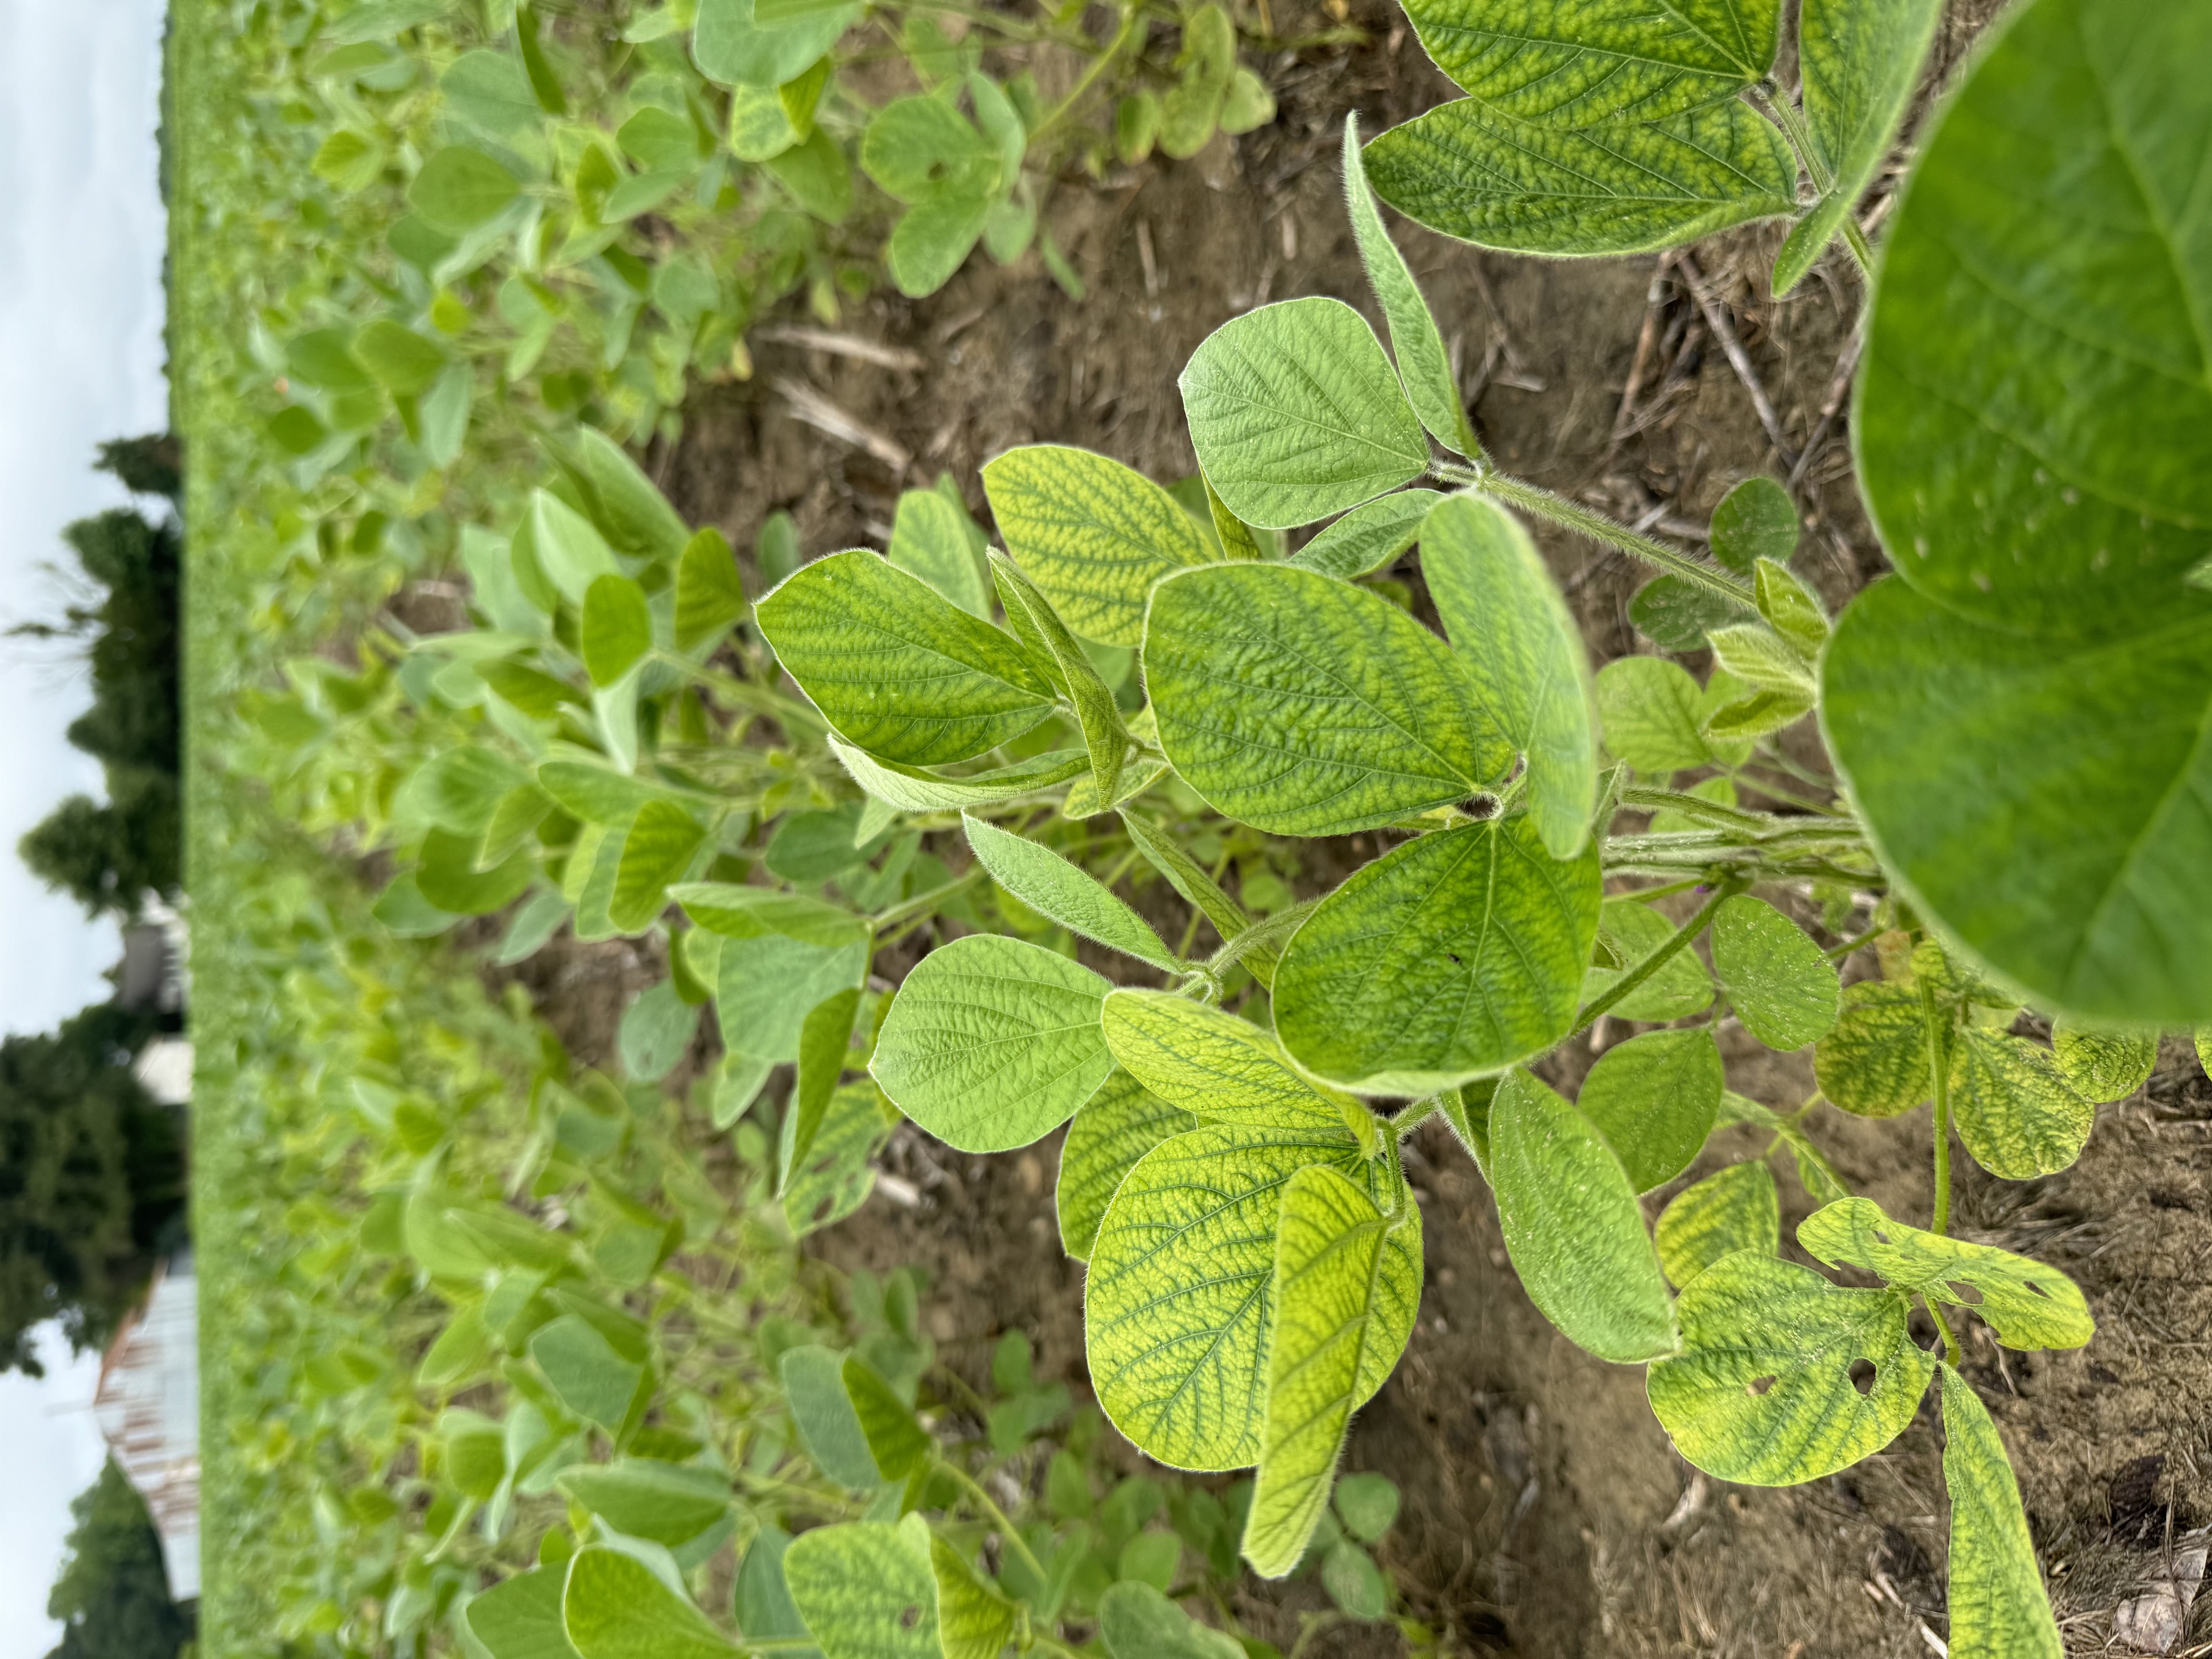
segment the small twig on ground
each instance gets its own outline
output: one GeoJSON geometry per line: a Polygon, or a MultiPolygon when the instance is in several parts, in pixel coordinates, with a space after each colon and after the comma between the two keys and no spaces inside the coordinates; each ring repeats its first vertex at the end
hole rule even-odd
{"type": "Polygon", "coordinates": [[[1786,482],[1786,488],[1794,494],[1823,447],[1846,398],[1864,343],[1863,325],[1853,330],[1838,360],[1837,368],[1821,404],[1817,422],[1786,482]]]}
{"type": "Polygon", "coordinates": [[[1670,250],[1659,255],[1648,285],[1646,307],[1638,333],[1632,362],[1607,444],[1608,459],[1626,436],[1635,413],[1637,398],[1657,343],[1674,252],[1670,250]]]}
{"type": "Polygon", "coordinates": [[[1799,457],[1788,442],[1784,428],[1765,388],[1736,332],[1727,307],[1711,292],[1691,255],[1686,251],[1677,255],[1677,263],[1706,321],[1752,399],[1759,418],[1785,469],[1795,469],[1799,457]]]}
{"type": "Polygon", "coordinates": [[[756,340],[791,344],[859,360],[890,368],[919,371],[927,368],[927,360],[913,350],[879,344],[845,332],[798,324],[769,325],[754,331],[756,340]]]}
{"type": "Polygon", "coordinates": [[[794,418],[846,443],[862,449],[878,459],[902,478],[913,463],[910,453],[893,439],[866,425],[807,382],[792,376],[779,376],[775,387],[784,397],[794,418]]]}
{"type": "Polygon", "coordinates": [[[1148,221],[1139,218],[1136,239],[1147,299],[1157,299],[1159,289],[1159,278],[1148,221]]]}

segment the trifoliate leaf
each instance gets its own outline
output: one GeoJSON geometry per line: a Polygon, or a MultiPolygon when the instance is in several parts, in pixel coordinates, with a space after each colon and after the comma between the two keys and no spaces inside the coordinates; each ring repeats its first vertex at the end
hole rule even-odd
{"type": "Polygon", "coordinates": [[[1110,987],[1103,978],[1041,946],[1000,936],[972,934],[932,951],[907,977],[884,1020],[869,1070],[891,1101],[924,1129],[957,1149],[970,1152],[1002,1151],[1030,1144],[1064,1121],[1097,1091],[1113,1065],[1099,1026],[1100,1008],[1110,987]]]}
{"type": "Polygon", "coordinates": [[[1765,1047],[1787,1053],[1820,1040],[1835,1027],[1842,1002],[1837,970],[1811,939],[1773,907],[1741,893],[1726,901],[1714,917],[1711,935],[1714,969],[1745,1028],[1765,1047]]]}
{"type": "Polygon", "coordinates": [[[1170,576],[1155,587],[1144,641],[1144,667],[1162,748],[1179,775],[1217,810],[1269,833],[1308,836],[1344,834],[1471,797],[1510,768],[1511,748],[1489,721],[1449,647],[1382,597],[1314,573],[1273,564],[1221,565],[1170,576]]]}
{"type": "Polygon", "coordinates": [[[1744,104],[1733,100],[1656,118],[1625,118],[1575,128],[1516,119],[1473,98],[1444,103],[1382,134],[1366,148],[1367,178],[1383,201],[1432,229],[1480,246],[1522,252],[1566,255],[1629,253],[1688,242],[1739,222],[1794,212],[1795,163],[1781,134],[1744,104]]]}
{"type": "Polygon", "coordinates": [[[1196,1116],[1152,1095],[1128,1073],[1117,1068],[1077,1112],[1062,1144],[1055,1194],[1057,1218],[1063,1250],[1074,1259],[1088,1261],[1109,1204],[1129,1170],[1158,1144],[1199,1127],[1196,1116]]]}
{"type": "Polygon", "coordinates": [[[1681,1191],[1661,1213],[1655,1229],[1656,1245],[1667,1278],[1678,1287],[1686,1286],[1719,1259],[1738,1250],[1752,1250],[1771,1257],[1780,1247],[1778,1194],[1772,1173],[1765,1162],[1733,1164],[1681,1191]]]}
{"type": "Polygon", "coordinates": [[[1371,1151],[1375,1133],[1371,1113],[1352,1096],[1309,1079],[1292,1069],[1274,1037],[1248,1020],[1176,994],[1121,988],[1107,996],[1101,1015],[1105,1041],[1115,1061],[1158,1098],[1207,1121],[1298,1130],[1364,1139],[1371,1151]]]}
{"type": "Polygon", "coordinates": [[[1595,806],[1596,776],[1587,655],[1580,632],[1548,568],[1520,521],[1508,510],[1482,498],[1460,495],[1440,503],[1423,526],[1421,564],[1432,600],[1486,712],[1525,757],[1528,815],[1553,858],[1571,860],[1585,845],[1595,806]]]}
{"type": "Polygon", "coordinates": [[[1175,971],[1179,962],[1151,927],[1128,905],[1088,873],[1051,850],[978,817],[963,817],[962,827],[978,860],[1000,885],[1028,908],[1081,935],[1164,970],[1175,971]]]}
{"type": "Polygon", "coordinates": [[[1525,817],[1479,823],[1425,835],[1363,866],[1310,915],[1286,947],[1274,981],[1276,1025],[1288,1051],[1310,1071],[1348,1085],[1424,1094],[1502,1067],[1546,1048],[1571,1029],[1597,926],[1601,887],[1595,847],[1567,864],[1552,859],[1525,817]]]}
{"type": "Polygon", "coordinates": [[[1674,1310],[1631,1180],[1598,1130],[1557,1094],[1524,1072],[1515,1071],[1501,1080],[1489,1114],[1490,1170],[1506,1248],[1529,1298],[1553,1325],[1587,1352],[1617,1363],[1637,1363],[1673,1352],[1678,1344],[1674,1310]]]}
{"type": "Polygon", "coordinates": [[[1604,665],[1595,678],[1595,696],[1607,750],[1638,772],[1661,775],[1712,763],[1697,719],[1702,690],[1682,666],[1665,658],[1638,655],[1620,658],[1604,665]]]}
{"type": "MultiPolygon", "coordinates": [[[[1206,1124],[1155,1148],[1133,1169],[1115,1195],[1093,1248],[1085,1288],[1086,1354],[1100,1405],[1116,1428],[1150,1455],[1176,1468],[1227,1469],[1252,1464],[1263,1449],[1267,1345],[1272,1326],[1275,1237],[1282,1186],[1301,1168],[1325,1164],[1396,1206],[1389,1170],[1367,1162],[1347,1136],[1206,1124]]],[[[1410,1331],[1421,1285],[1419,1233],[1409,1227],[1391,1235],[1378,1293],[1386,1317],[1375,1351],[1396,1355],[1410,1331]]],[[[1382,1364],[1364,1367],[1355,1404],[1368,1397],[1389,1373],[1382,1364]]]]}
{"type": "Polygon", "coordinates": [[[817,1528],[794,1539],[784,1557],[784,1573],[792,1600],[826,1659],[943,1659],[936,1583],[931,1559],[928,1528],[916,1515],[897,1526],[864,1521],[817,1528]]]}
{"type": "Polygon", "coordinates": [[[2134,1094],[2149,1078],[2157,1060],[2158,1042],[2156,1033],[2087,1027],[2063,1015],[2052,1023],[2053,1056],[2062,1074],[2076,1092],[2093,1103],[2117,1101],[2134,1094]]]}
{"type": "Polygon", "coordinates": [[[1692,1030],[1647,1032],[1607,1049],[1584,1079],[1576,1108],[1604,1137],[1638,1193],[1662,1185],[1689,1166],[1712,1131],[1725,1082],[1721,1054],[1709,1030],[1692,1030]]]}
{"type": "Polygon", "coordinates": [[[1363,265],[1385,316],[1404,391],[1425,428],[1440,444],[1472,459],[1484,453],[1472,429],[1441,333],[1408,265],[1385,228],[1365,178],[1356,113],[1346,117],[1341,161],[1346,202],[1363,265]]]}
{"type": "Polygon", "coordinates": [[[1911,985],[1868,981],[1844,988],[1837,1024],[1815,1048],[1815,1076],[1821,1091],[1830,1102],[1855,1115],[1876,1118],[1895,1116],[1932,1097],[1931,1054],[1919,994],[1911,985]]]}
{"type": "Polygon", "coordinates": [[[1376,1303],[1389,1220],[1363,1190],[1328,1166],[1297,1170],[1284,1188],[1277,1231],[1274,1325],[1268,1352],[1266,1416],[1256,1484],[1243,1538],[1242,1553],[1261,1577],[1281,1577],[1298,1565],[1327,1504],[1369,1344],[1381,1335],[1376,1303]]]}
{"type": "Polygon", "coordinates": [[[2024,1180],[2067,1169],[2077,1159],[2094,1123],[2094,1106],[2072,1090],[2051,1052],[2026,1039],[1969,1025],[1957,1032],[1952,1052],[1949,1082],[1952,1109],[1961,1140],[1983,1168],[2006,1180],[2024,1180]]]}
{"type": "Polygon", "coordinates": [[[1389,361],[1364,318],[1340,301],[1315,296],[1261,307],[1221,325],[1201,343],[1178,378],[1191,438],[1203,472],[1229,508],[1246,523],[1268,528],[1295,527],[1346,509],[1423,475],[1429,461],[1427,440],[1389,361]]]}
{"type": "Polygon", "coordinates": [[[644,1562],[623,1550],[589,1547],[569,1560],[562,1601],[562,1615],[568,1639],[581,1659],[732,1659],[742,1650],[688,1599],[644,1562]]]}
{"type": "Polygon", "coordinates": [[[1426,514],[1444,498],[1431,489],[1406,489],[1384,495],[1351,510],[1324,528],[1288,560],[1289,563],[1347,580],[1385,568],[1413,545],[1426,514]]]}
{"type": "Polygon", "coordinates": [[[1115,461],[1079,448],[1034,444],[1006,451],[986,464],[981,472],[994,515],[1011,555],[1077,633],[1104,643],[1133,647],[1141,641],[1146,599],[1154,582],[1180,568],[1211,562],[1214,556],[1188,514],[1156,483],[1115,461]]]}
{"type": "Polygon", "coordinates": [[[867,551],[836,553],[802,567],[756,606],[756,620],[784,666],[842,737],[878,758],[915,767],[970,758],[1034,726],[1051,708],[1052,690],[1015,640],[941,598],[925,584],[867,551]]]}
{"type": "Polygon", "coordinates": [[[1888,1444],[1912,1420],[1936,1364],[1910,1340],[1905,1297],[1893,1291],[1842,1289],[1811,1270],[1747,1249],[1723,1256],[1685,1285],[1676,1306],[1683,1329],[1682,1353],[1651,1365],[1646,1388],[1653,1410],[1682,1455],[1698,1468],[1722,1480],[1762,1486],[1798,1485],[1840,1470],[1888,1444]]]}
{"type": "Polygon", "coordinates": [[[2045,1595],[2018,1486],[1999,1433],[1978,1395],[1956,1371],[1946,1364],[1941,1369],[1944,1433],[1943,1475],[1952,1506],[1947,1590],[1949,1652],[1958,1659],[2063,1659],[2064,1649],[2045,1595]]]}
{"type": "Polygon", "coordinates": [[[1832,1267],[1845,1263],[1873,1273],[1893,1286],[1940,1302],[1973,1308],[2008,1347],[2021,1350],[2082,1347],[2094,1334],[2094,1324],[2080,1289],[2066,1276],[2040,1262],[1992,1247],[1955,1239],[1893,1221],[1872,1200],[1853,1197],[1827,1205],[1798,1225],[1797,1240],[1812,1255],[1832,1267]]]}
{"type": "Polygon", "coordinates": [[[1761,558],[1785,564],[1798,546],[1801,532],[1797,507],[1785,489],[1770,477],[1754,475],[1731,488],[1714,509],[1711,527],[1711,548],[1715,559],[1739,575],[1750,576],[1761,558]]]}

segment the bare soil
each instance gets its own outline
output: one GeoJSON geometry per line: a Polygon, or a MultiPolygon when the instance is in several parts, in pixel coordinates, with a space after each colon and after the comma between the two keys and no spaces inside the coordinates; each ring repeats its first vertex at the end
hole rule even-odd
{"type": "MultiPolygon", "coordinates": [[[[1407,1501],[1386,1552],[1411,1609],[1458,1651],[1527,1656],[1926,1656],[1945,1630],[1940,1432],[1929,1410],[1885,1453],[1825,1483],[1782,1491],[1729,1487],[1697,1475],[1673,1453],[1643,1401],[1640,1373],[1591,1360],[1550,1329],[1510,1273],[1488,1191],[1470,1163],[1434,1124],[1413,1141],[1407,1164],[1424,1201],[1429,1269],[1419,1328],[1403,1365],[1358,1422],[1347,1464],[1391,1474],[1407,1501]]],[[[1006,446],[1045,440],[1093,447],[1163,480],[1194,470],[1173,383],[1188,353],[1219,322],[1267,299],[1333,294],[1372,312],[1341,208],[1336,151],[1346,111],[1373,131],[1451,95],[1393,6],[1362,0],[1369,45],[1285,55],[1265,66],[1282,106],[1275,125],[1180,164],[1156,161],[1056,190],[1046,216],[1091,292],[1072,304],[1030,257],[1009,270],[978,259],[927,301],[878,294],[841,319],[841,330],[920,366],[902,368],[790,343],[758,343],[754,377],[701,390],[655,468],[680,508],[748,549],[766,514],[791,510],[809,551],[883,541],[900,491],[949,470],[985,517],[976,467],[1006,446]],[[842,440],[793,413],[827,404],[848,423],[842,440]]],[[[1510,470],[1693,545],[1723,491],[1754,471],[1791,479],[1808,526],[1796,567],[1837,605],[1885,567],[1852,486],[1845,395],[1860,278],[1839,255],[1781,301],[1765,284],[1780,233],[1756,228],[1699,246],[1693,262],[1651,257],[1554,263],[1480,252],[1400,223],[1399,236],[1440,318],[1483,438],[1510,470]]],[[[2048,1181],[1998,1184],[1960,1159],[1959,1231],[2049,1260],[2082,1283],[2101,1328],[2087,1351],[2057,1356],[2003,1353],[1978,1334],[1966,1364],[2011,1449],[2073,1654],[2114,1652],[2112,1615],[2176,1535],[2212,1516],[2212,1082],[2172,1043],[2146,1092],[2106,1109],[2081,1163],[2048,1181]]],[[[1058,1142],[988,1160],[953,1153],[905,1128],[884,1162],[922,1195],[914,1208],[878,1199],[818,1242],[823,1256],[845,1267],[917,1262],[932,1274],[934,1334],[956,1361],[1012,1326],[1032,1334],[1042,1369],[1082,1384],[1081,1267],[1060,1254],[1051,1203],[1058,1142]]],[[[653,972],[620,946],[565,946],[529,968],[532,990],[587,1061],[608,1058],[621,1006],[653,972]]],[[[1927,1214],[1927,1115],[1871,1125],[1824,1109],[1814,1124],[1848,1180],[1902,1218],[1927,1214]]],[[[1537,533],[1601,659],[1641,648],[1625,612],[1643,574],[1617,556],[1543,528],[1537,533]]],[[[1776,1103],[1810,1095],[1810,1054],[1775,1057],[1736,1033],[1729,1055],[1731,1086],[1776,1103]]],[[[1252,1589],[1245,1616],[1287,1650],[1320,1590],[1298,1583],[1252,1589]]],[[[1325,1634],[1312,1655],[1395,1652],[1395,1633],[1370,1626],[1325,1634]]],[[[1992,5],[1956,7],[1938,58],[1948,70],[1992,5]]],[[[1328,19],[1278,0],[1276,24],[1286,35],[1328,19]]],[[[1579,1048],[1547,1063],[1568,1084],[1592,1057],[1579,1048]]],[[[2212,1636],[2209,1595],[2181,1650],[2212,1636]]],[[[1747,1148],[1720,1139],[1692,1176],[1747,1148]]],[[[1811,1207],[1784,1175],[1786,1224],[1811,1207]]]]}

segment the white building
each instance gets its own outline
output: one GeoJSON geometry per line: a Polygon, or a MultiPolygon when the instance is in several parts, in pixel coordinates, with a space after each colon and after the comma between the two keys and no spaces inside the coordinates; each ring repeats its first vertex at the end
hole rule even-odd
{"type": "Polygon", "coordinates": [[[200,1595],[199,1434],[196,1282],[189,1253],[182,1253],[157,1272],[145,1305],[125,1321],[106,1352],[94,1401],[94,1413],[115,1462],[143,1498],[160,1535],[171,1595],[180,1603],[200,1595]]]}

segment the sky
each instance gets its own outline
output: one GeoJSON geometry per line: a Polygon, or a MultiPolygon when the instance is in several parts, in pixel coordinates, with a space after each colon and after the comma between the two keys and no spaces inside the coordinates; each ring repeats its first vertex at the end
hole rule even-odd
{"type": "MultiPolygon", "coordinates": [[[[96,443],[167,426],[161,275],[165,230],[155,171],[162,0],[0,0],[0,629],[59,614],[65,594],[42,566],[58,558],[65,522],[130,499],[115,481],[90,469],[96,443]]],[[[98,763],[65,745],[64,729],[90,702],[83,670],[32,641],[0,640],[0,1034],[42,1030],[110,990],[100,975],[120,954],[114,927],[89,925],[71,900],[47,892],[13,855],[17,839],[69,793],[101,793],[98,763]]],[[[50,1360],[46,1385],[0,1376],[0,1445],[7,1448],[7,1481],[0,1492],[0,1659],[40,1659],[59,1636],[44,1613],[74,1494],[96,1476],[103,1455],[88,1412],[91,1373],[50,1360]]]]}

